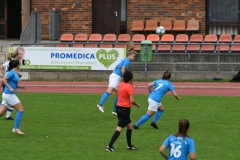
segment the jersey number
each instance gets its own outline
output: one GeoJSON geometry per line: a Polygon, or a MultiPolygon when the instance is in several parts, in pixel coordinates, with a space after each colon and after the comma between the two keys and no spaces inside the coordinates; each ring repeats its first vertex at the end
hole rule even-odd
{"type": "Polygon", "coordinates": [[[182,146],[180,145],[179,144],[176,148],[174,143],[169,144],[171,145],[171,150],[170,155],[174,157],[175,158],[179,158],[180,157],[182,153],[180,149],[181,149],[182,146]]]}
{"type": "Polygon", "coordinates": [[[161,84],[157,84],[159,85],[154,89],[157,90],[163,86],[164,85],[160,83],[161,84]]]}

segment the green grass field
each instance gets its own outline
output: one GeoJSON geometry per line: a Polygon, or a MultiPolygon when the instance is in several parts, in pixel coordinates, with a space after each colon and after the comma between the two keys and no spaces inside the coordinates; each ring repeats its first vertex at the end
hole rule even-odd
{"type": "MultiPolygon", "coordinates": [[[[181,118],[185,118],[189,119],[191,125],[189,135],[195,140],[195,144],[197,159],[202,160],[240,160],[239,148],[240,144],[239,139],[240,130],[239,105],[239,97],[221,96],[181,96],[181,100],[177,101],[172,95],[166,95],[162,102],[165,108],[165,112],[158,122],[158,130],[152,128],[149,121],[142,125],[139,130],[133,130],[132,139],[133,144],[140,149],[136,151],[132,151],[126,150],[125,128],[124,130],[114,145],[115,152],[109,153],[104,151],[117,125],[117,118],[111,115],[112,107],[114,96],[110,96],[105,105],[105,113],[101,113],[96,106],[101,96],[100,94],[65,94],[43,93],[19,93],[18,95],[24,106],[25,110],[20,128],[26,135],[21,136],[11,132],[14,122],[12,121],[6,121],[1,116],[0,123],[1,130],[0,139],[0,159],[3,160],[66,160],[124,160],[130,159],[137,160],[144,160],[163,159],[158,151],[159,148],[167,136],[176,132],[178,128],[177,124],[181,118]]],[[[147,95],[135,95],[135,100],[141,104],[140,108],[133,106],[131,114],[131,118],[134,124],[147,110],[147,95]]],[[[12,114],[15,118],[16,111],[12,114]]]]}

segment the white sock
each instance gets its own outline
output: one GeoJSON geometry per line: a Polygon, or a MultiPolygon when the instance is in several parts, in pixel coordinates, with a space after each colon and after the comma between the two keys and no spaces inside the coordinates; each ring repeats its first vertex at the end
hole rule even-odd
{"type": "Polygon", "coordinates": [[[8,109],[6,114],[6,118],[10,117],[14,109],[15,108],[9,107],[9,109],[8,109]],[[9,110],[10,108],[10,112],[9,110]]]}

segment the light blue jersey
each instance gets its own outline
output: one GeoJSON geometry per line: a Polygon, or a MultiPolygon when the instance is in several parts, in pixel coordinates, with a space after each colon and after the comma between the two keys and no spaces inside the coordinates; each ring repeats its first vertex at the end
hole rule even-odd
{"type": "Polygon", "coordinates": [[[173,92],[174,91],[174,87],[173,86],[168,80],[163,79],[160,79],[156,80],[152,83],[154,83],[154,91],[153,89],[148,98],[150,98],[158,103],[162,102],[161,101],[161,100],[165,94],[169,91],[173,92]]]}
{"type": "Polygon", "coordinates": [[[184,141],[183,138],[181,136],[177,137],[173,135],[171,135],[164,141],[163,145],[169,148],[168,160],[186,160],[188,159],[188,155],[191,151],[192,152],[196,153],[195,152],[194,140],[186,136],[184,141]]]}
{"type": "Polygon", "coordinates": [[[122,66],[126,66],[126,69],[128,69],[130,64],[130,62],[129,58],[125,58],[120,61],[120,62],[113,71],[113,73],[114,73],[122,77],[122,70],[121,72],[122,66]]]}
{"type": "Polygon", "coordinates": [[[7,78],[7,82],[15,91],[15,93],[13,93],[8,89],[10,88],[6,87],[4,89],[4,93],[7,94],[16,94],[17,86],[20,79],[17,73],[13,70],[12,70],[5,75],[7,78]]]}

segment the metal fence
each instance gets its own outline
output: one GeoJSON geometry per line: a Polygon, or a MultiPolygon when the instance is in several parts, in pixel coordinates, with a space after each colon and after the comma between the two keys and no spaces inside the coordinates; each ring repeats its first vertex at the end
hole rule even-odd
{"type": "MultiPolygon", "coordinates": [[[[201,71],[205,72],[214,71],[221,72],[219,71],[230,72],[235,72],[240,70],[240,44],[234,43],[154,43],[150,44],[158,45],[159,48],[162,45],[171,45],[171,49],[173,45],[184,45],[186,50],[180,51],[173,51],[172,49],[168,51],[163,51],[159,52],[158,50],[153,50],[149,53],[149,44],[133,43],[136,45],[143,45],[140,50],[137,51],[137,55],[135,61],[131,63],[131,71],[143,71],[147,72],[152,71],[160,71],[164,70],[179,71],[201,71]],[[186,49],[188,45],[200,45],[200,49],[204,45],[214,45],[215,50],[211,51],[203,51],[201,50],[193,52],[186,49]],[[228,45],[229,49],[225,51],[221,51],[220,48],[221,45],[228,45]],[[232,51],[233,46],[239,46],[239,50],[232,51]]],[[[102,44],[112,44],[114,47],[114,44],[127,44],[127,42],[118,43],[116,42],[54,42],[50,43],[38,43],[37,45],[48,47],[57,47],[58,44],[69,44],[69,47],[72,47],[73,44],[98,44],[98,48],[102,44]]],[[[11,46],[17,45],[28,46],[32,43],[19,44],[16,43],[11,46]]]]}
{"type": "Polygon", "coordinates": [[[41,13],[36,12],[32,12],[22,32],[20,35],[20,43],[36,43],[41,41],[41,13]]]}

